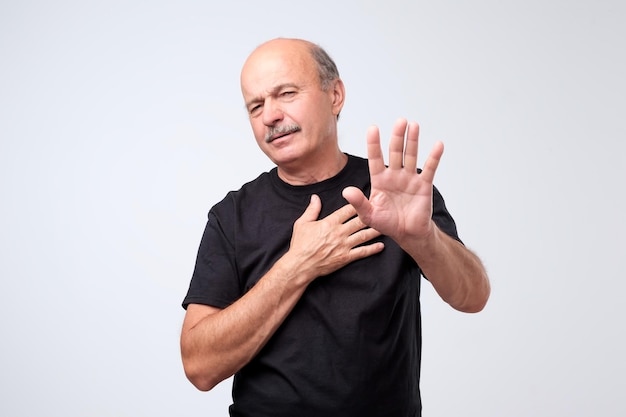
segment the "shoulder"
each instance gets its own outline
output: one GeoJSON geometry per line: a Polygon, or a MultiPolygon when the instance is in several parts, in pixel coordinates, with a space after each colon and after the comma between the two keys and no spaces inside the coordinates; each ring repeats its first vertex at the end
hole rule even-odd
{"type": "Polygon", "coordinates": [[[224,196],[222,200],[217,203],[211,208],[210,213],[218,214],[225,212],[231,212],[235,207],[245,205],[245,202],[251,199],[257,199],[261,196],[270,194],[268,190],[272,187],[271,175],[272,171],[262,173],[256,178],[243,184],[239,189],[230,191],[224,196]]]}

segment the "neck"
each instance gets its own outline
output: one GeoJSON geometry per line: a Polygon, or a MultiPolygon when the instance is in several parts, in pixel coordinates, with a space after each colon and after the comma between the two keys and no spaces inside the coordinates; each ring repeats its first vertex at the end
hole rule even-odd
{"type": "Polygon", "coordinates": [[[330,178],[338,174],[346,165],[348,158],[346,154],[337,149],[337,152],[330,158],[320,158],[312,163],[304,163],[301,161],[298,162],[296,167],[282,166],[278,166],[278,175],[282,180],[291,185],[307,185],[320,182],[330,178]]]}

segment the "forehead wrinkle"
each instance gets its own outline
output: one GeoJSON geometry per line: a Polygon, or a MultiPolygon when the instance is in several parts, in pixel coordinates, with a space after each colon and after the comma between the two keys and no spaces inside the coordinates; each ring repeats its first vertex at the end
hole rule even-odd
{"type": "Polygon", "coordinates": [[[248,58],[244,64],[241,74],[241,85],[245,98],[246,93],[252,95],[252,99],[245,101],[249,103],[261,101],[268,95],[276,94],[276,91],[289,85],[301,89],[319,81],[319,74],[309,50],[309,42],[289,41],[269,41],[255,50],[248,58]],[[263,91],[259,94],[255,94],[254,89],[258,85],[263,91]],[[267,90],[264,85],[271,85],[267,90]],[[271,86],[274,82],[277,86],[271,86]]]}
{"type": "Polygon", "coordinates": [[[298,89],[298,86],[294,83],[289,82],[285,83],[282,83],[270,88],[265,94],[260,94],[245,102],[248,106],[253,103],[260,102],[264,101],[266,96],[274,96],[278,95],[280,91],[286,88],[293,88],[298,89]]]}

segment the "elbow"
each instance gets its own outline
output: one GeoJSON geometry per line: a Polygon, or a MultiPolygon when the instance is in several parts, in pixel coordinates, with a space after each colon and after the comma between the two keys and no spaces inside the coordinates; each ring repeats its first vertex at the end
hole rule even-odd
{"type": "Polygon", "coordinates": [[[207,379],[199,378],[194,378],[188,377],[189,381],[191,382],[194,387],[203,392],[207,392],[214,388],[217,384],[207,379]]]}
{"type": "Polygon", "coordinates": [[[485,307],[487,303],[488,297],[483,298],[469,301],[459,304],[451,304],[452,307],[458,311],[465,313],[478,313],[482,311],[485,307]]]}
{"type": "Polygon", "coordinates": [[[200,356],[189,351],[183,343],[181,351],[183,369],[186,377],[194,387],[201,391],[206,392],[211,390],[223,380],[230,375],[226,375],[226,377],[222,377],[215,363],[208,358],[200,356]]]}
{"type": "Polygon", "coordinates": [[[460,303],[451,304],[453,308],[461,312],[468,313],[476,313],[480,312],[485,308],[490,296],[491,290],[488,278],[484,275],[482,284],[476,288],[467,291],[466,295],[460,303]]]}
{"type": "Polygon", "coordinates": [[[488,298],[485,298],[481,300],[477,300],[471,303],[468,303],[461,306],[455,306],[455,309],[462,312],[467,313],[478,313],[482,311],[485,307],[487,303],[488,298]]]}
{"type": "Polygon", "coordinates": [[[187,365],[183,367],[187,378],[191,383],[194,387],[201,391],[206,392],[210,391],[222,381],[223,379],[216,378],[199,369],[194,369],[191,365],[187,365]]]}

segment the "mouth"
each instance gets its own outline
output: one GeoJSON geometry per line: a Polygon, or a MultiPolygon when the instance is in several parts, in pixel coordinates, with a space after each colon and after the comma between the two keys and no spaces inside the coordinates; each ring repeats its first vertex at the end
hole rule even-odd
{"type": "Polygon", "coordinates": [[[276,140],[300,131],[302,129],[296,125],[291,126],[284,126],[270,129],[265,137],[265,142],[270,143],[276,140]]]}

